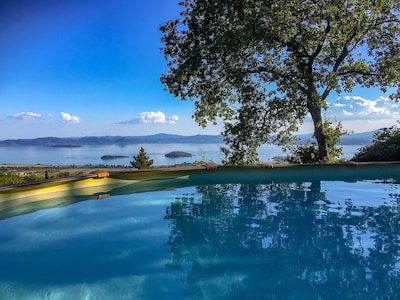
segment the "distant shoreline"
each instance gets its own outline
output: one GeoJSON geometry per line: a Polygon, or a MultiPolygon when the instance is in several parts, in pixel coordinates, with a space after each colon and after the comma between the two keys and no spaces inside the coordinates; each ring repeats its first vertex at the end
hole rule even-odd
{"type": "Polygon", "coordinates": [[[103,160],[111,160],[124,158],[128,158],[130,156],[122,155],[104,155],[100,158],[103,160]]]}
{"type": "Polygon", "coordinates": [[[167,134],[154,134],[156,135],[142,136],[99,136],[67,138],[48,137],[29,139],[9,139],[0,141],[0,147],[21,146],[57,147],[79,147],[93,145],[129,145],[150,143],[155,144],[180,143],[196,143],[200,144],[215,143],[222,143],[224,138],[220,135],[195,135],[187,136],[167,134]]]}
{"type": "MultiPolygon", "coordinates": [[[[93,145],[126,145],[149,144],[187,143],[208,144],[219,144],[224,143],[224,137],[221,135],[190,135],[188,136],[180,135],[159,133],[161,134],[157,134],[144,136],[99,136],[77,137],[62,138],[54,137],[45,137],[29,139],[14,139],[0,140],[0,147],[21,146],[59,147],[79,147],[93,145]]],[[[367,145],[371,144],[375,131],[352,134],[342,136],[339,145],[367,145]]],[[[312,134],[302,134],[297,136],[303,143],[312,138],[312,134]]]]}
{"type": "Polygon", "coordinates": [[[64,148],[74,148],[83,147],[83,145],[72,144],[70,145],[66,144],[68,145],[51,145],[46,147],[64,148]]]}

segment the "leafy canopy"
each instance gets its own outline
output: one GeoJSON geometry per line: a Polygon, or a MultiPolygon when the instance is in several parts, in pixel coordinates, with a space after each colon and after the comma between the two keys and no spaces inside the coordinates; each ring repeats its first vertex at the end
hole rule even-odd
{"type": "Polygon", "coordinates": [[[373,143],[358,150],[353,159],[353,160],[358,161],[400,161],[400,128],[396,126],[381,129],[374,134],[373,143]]]}
{"type": "MultiPolygon", "coordinates": [[[[285,144],[307,115],[311,115],[314,125],[314,134],[318,147],[320,160],[330,159],[323,110],[328,108],[327,98],[331,92],[349,92],[357,85],[368,87],[380,86],[384,90],[389,87],[398,87],[400,75],[399,12],[400,2],[396,0],[301,0],[185,0],[180,3],[183,9],[179,18],[167,22],[161,27],[164,56],[167,62],[167,70],[160,78],[168,92],[181,99],[195,101],[194,119],[203,127],[210,123],[216,123],[219,118],[223,120],[225,141],[228,147],[223,149],[229,162],[241,164],[257,161],[257,147],[269,141],[276,141],[285,144]]],[[[399,99],[399,89],[392,99],[399,99]]]]}

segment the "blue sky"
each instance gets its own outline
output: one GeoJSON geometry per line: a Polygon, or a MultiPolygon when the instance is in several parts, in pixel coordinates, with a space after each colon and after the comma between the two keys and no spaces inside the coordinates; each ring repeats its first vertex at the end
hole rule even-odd
{"type": "MultiPolygon", "coordinates": [[[[210,126],[205,130],[199,127],[191,117],[194,111],[193,103],[180,101],[164,91],[159,79],[165,68],[165,62],[160,50],[162,46],[158,26],[179,15],[180,9],[178,5],[179,0],[103,0],[2,0],[0,4],[0,85],[0,139],[34,138],[48,136],[63,137],[113,135],[143,135],[159,133],[170,133],[187,135],[198,134],[220,134],[221,126],[210,126]]],[[[362,132],[393,125],[400,116],[400,108],[398,104],[387,100],[387,95],[376,89],[355,89],[353,93],[339,96],[332,94],[326,115],[343,121],[345,129],[362,132]]],[[[301,132],[311,132],[312,128],[308,119],[301,132]]]]}

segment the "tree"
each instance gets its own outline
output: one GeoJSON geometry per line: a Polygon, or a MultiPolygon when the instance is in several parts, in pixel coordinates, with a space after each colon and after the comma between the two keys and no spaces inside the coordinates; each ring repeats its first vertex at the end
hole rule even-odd
{"type": "Polygon", "coordinates": [[[358,150],[353,159],[353,160],[358,161],[400,161],[400,130],[397,126],[393,126],[388,128],[384,128],[378,131],[374,134],[373,143],[358,150]]]}
{"type": "Polygon", "coordinates": [[[143,147],[141,147],[138,155],[134,156],[133,157],[133,161],[130,162],[132,166],[138,169],[146,169],[150,168],[153,164],[153,160],[149,159],[143,147]]]}
{"type": "MultiPolygon", "coordinates": [[[[314,135],[318,148],[318,156],[321,161],[329,161],[329,148],[323,111],[328,108],[327,98],[333,92],[350,92],[357,85],[365,87],[381,87],[383,91],[390,87],[399,87],[400,69],[399,15],[400,5],[399,0],[312,0],[306,1],[272,0],[183,0],[180,5],[184,8],[179,18],[167,22],[159,28],[162,32],[163,52],[167,62],[167,70],[161,77],[161,81],[169,92],[180,99],[195,101],[194,119],[204,128],[209,122],[216,123],[219,117],[223,119],[225,142],[229,148],[222,149],[232,163],[247,163],[257,160],[257,147],[272,140],[283,145],[289,140],[307,115],[311,116],[314,126],[314,135]]],[[[399,89],[391,98],[400,99],[399,89]]]]}
{"type": "MultiPolygon", "coordinates": [[[[293,145],[289,144],[283,146],[284,151],[288,151],[291,152],[291,156],[288,157],[288,162],[293,163],[316,163],[322,160],[319,155],[318,146],[316,142],[307,141],[306,145],[298,144],[293,145]]],[[[337,146],[339,142],[342,135],[350,133],[347,131],[343,130],[341,122],[338,122],[334,127],[332,122],[328,120],[324,120],[324,127],[326,131],[326,139],[329,153],[330,161],[334,162],[338,160],[334,159],[340,157],[343,153],[343,148],[337,146]]]]}

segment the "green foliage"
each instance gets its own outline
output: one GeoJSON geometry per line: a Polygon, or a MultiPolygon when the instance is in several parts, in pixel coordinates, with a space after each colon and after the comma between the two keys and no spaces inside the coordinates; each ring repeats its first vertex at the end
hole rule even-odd
{"type": "Polygon", "coordinates": [[[343,131],[341,122],[338,122],[334,128],[333,123],[327,119],[324,123],[326,134],[327,143],[329,151],[329,161],[323,160],[320,155],[317,143],[308,141],[305,145],[286,145],[283,149],[292,153],[288,158],[288,162],[293,163],[309,163],[330,162],[336,162],[343,153],[342,147],[337,147],[341,136],[348,133],[347,131],[343,131]]]}
{"type": "Polygon", "coordinates": [[[32,174],[23,176],[12,173],[10,173],[0,172],[0,185],[4,185],[21,184],[21,183],[39,181],[44,179],[44,177],[32,174]]]}
{"type": "Polygon", "coordinates": [[[45,177],[36,175],[32,174],[29,174],[31,175],[27,175],[23,177],[25,182],[31,182],[40,181],[44,179],[44,178],[45,177]]]}
{"type": "Polygon", "coordinates": [[[141,147],[138,155],[134,156],[133,157],[133,161],[130,162],[132,166],[138,169],[146,169],[150,168],[153,164],[153,160],[149,159],[143,147],[141,147]]]}
{"type": "Polygon", "coordinates": [[[70,176],[70,173],[68,172],[60,172],[57,174],[57,178],[62,178],[70,176]]]}
{"type": "MultiPolygon", "coordinates": [[[[272,139],[288,141],[309,113],[313,121],[319,160],[330,161],[329,128],[325,127],[323,113],[328,107],[326,100],[331,92],[349,92],[357,85],[366,87],[379,86],[384,90],[389,87],[398,87],[400,82],[400,30],[399,13],[400,5],[398,0],[371,1],[367,0],[347,1],[325,0],[315,1],[285,0],[267,1],[241,0],[183,0],[181,16],[161,26],[163,47],[168,69],[160,78],[168,92],[181,99],[195,101],[194,119],[202,126],[222,120],[224,124],[224,134],[227,147],[222,149],[227,156],[226,161],[237,164],[251,163],[258,160],[256,148],[272,139]]],[[[400,91],[393,98],[400,97],[400,91]]]]}
{"type": "Polygon", "coordinates": [[[400,130],[397,126],[393,126],[388,128],[384,128],[376,132],[374,135],[373,144],[360,148],[352,160],[357,161],[400,161],[400,130]]]}
{"type": "Polygon", "coordinates": [[[221,151],[225,154],[225,158],[222,162],[223,164],[234,165],[247,165],[256,164],[260,162],[257,151],[257,147],[251,145],[247,145],[243,143],[238,142],[238,138],[233,141],[229,141],[229,139],[226,139],[228,145],[230,142],[230,147],[221,147],[221,151]]]}
{"type": "Polygon", "coordinates": [[[286,160],[290,163],[316,163],[319,161],[318,150],[317,144],[314,142],[308,142],[304,145],[295,145],[291,151],[291,155],[286,160]]]}
{"type": "Polygon", "coordinates": [[[24,178],[15,174],[9,173],[0,172],[0,185],[8,185],[24,183],[25,182],[24,178]]]}
{"type": "Polygon", "coordinates": [[[210,164],[214,163],[211,159],[207,159],[205,155],[203,154],[199,160],[195,160],[192,164],[194,166],[200,166],[208,164],[210,164]]]}

